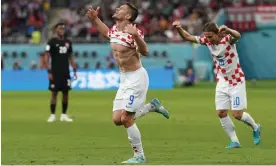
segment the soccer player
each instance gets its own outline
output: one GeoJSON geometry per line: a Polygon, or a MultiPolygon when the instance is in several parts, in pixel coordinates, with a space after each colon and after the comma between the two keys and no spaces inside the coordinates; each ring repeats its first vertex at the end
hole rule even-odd
{"type": "Polygon", "coordinates": [[[227,113],[230,108],[232,110],[232,114],[235,119],[242,121],[253,129],[254,144],[259,144],[261,139],[260,136],[260,125],[256,123],[249,113],[243,111],[247,108],[246,85],[245,78],[244,74],[240,65],[235,43],[239,40],[241,36],[240,33],[235,30],[231,29],[224,25],[218,27],[218,25],[214,23],[210,22],[205,24],[203,28],[204,33],[203,36],[194,36],[190,34],[182,28],[179,21],[174,21],[173,25],[177,30],[179,34],[183,39],[203,45],[207,46],[211,52],[212,57],[215,65],[215,74],[217,83],[215,99],[217,114],[219,116],[221,124],[225,131],[227,133],[231,140],[230,144],[226,148],[240,148],[240,143],[236,134],[235,130],[234,125],[227,113]]]}
{"type": "Polygon", "coordinates": [[[69,69],[69,61],[74,71],[74,79],[78,78],[77,77],[76,72],[76,66],[74,62],[74,59],[72,55],[72,42],[64,38],[65,24],[63,23],[57,23],[55,27],[56,36],[49,40],[46,47],[45,58],[46,56],[46,65],[48,68],[49,85],[49,89],[51,92],[51,101],[50,105],[51,113],[50,117],[48,118],[48,122],[54,122],[56,119],[55,114],[56,110],[57,96],[59,91],[61,91],[63,95],[62,96],[62,114],[60,118],[61,121],[72,122],[73,120],[67,116],[68,98],[68,93],[71,88],[71,81],[69,69]],[[51,59],[51,65],[49,65],[49,59],[51,59]]]}
{"type": "Polygon", "coordinates": [[[169,113],[162,105],[158,99],[152,99],[150,103],[146,104],[145,103],[149,82],[147,71],[142,66],[140,58],[140,55],[148,55],[148,49],[146,44],[143,39],[143,34],[140,30],[136,28],[136,25],[132,24],[135,20],[138,14],[137,8],[133,4],[127,3],[118,8],[112,17],[116,20],[116,24],[110,29],[98,18],[99,6],[95,11],[91,6],[88,11],[87,14],[102,36],[103,36],[110,41],[113,55],[119,66],[121,74],[120,75],[120,85],[113,103],[113,114],[112,119],[115,125],[123,125],[126,129],[130,143],[134,152],[134,156],[128,160],[122,163],[144,163],[146,160],[142,146],[141,135],[139,130],[134,120],[150,112],[156,112],[161,114],[167,118],[169,118],[169,113]]]}

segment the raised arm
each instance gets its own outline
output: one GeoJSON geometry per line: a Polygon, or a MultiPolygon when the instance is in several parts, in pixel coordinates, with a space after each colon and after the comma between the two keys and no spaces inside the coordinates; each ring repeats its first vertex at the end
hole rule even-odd
{"type": "Polygon", "coordinates": [[[229,43],[230,41],[230,44],[234,44],[241,38],[241,34],[237,31],[227,27],[228,26],[223,25],[219,27],[219,32],[222,33],[230,34],[231,35],[230,39],[229,43]]]}
{"type": "Polygon", "coordinates": [[[88,12],[87,11],[87,16],[89,17],[92,22],[95,27],[96,25],[97,30],[99,31],[101,35],[107,39],[109,39],[108,34],[109,28],[98,18],[98,14],[100,7],[96,7],[98,8],[95,10],[91,7],[93,6],[90,6],[88,12]]]}
{"type": "Polygon", "coordinates": [[[180,23],[179,21],[175,21],[174,20],[173,25],[177,30],[180,36],[184,39],[188,41],[197,43],[196,37],[190,34],[182,28],[180,23]]]}
{"type": "Polygon", "coordinates": [[[135,42],[135,44],[137,47],[137,49],[142,55],[147,56],[148,54],[148,49],[147,45],[144,40],[143,37],[143,35],[141,31],[136,28],[136,24],[134,25],[130,24],[126,26],[124,31],[127,33],[131,34],[134,38],[135,42]]]}
{"type": "Polygon", "coordinates": [[[148,49],[146,44],[140,35],[136,35],[135,34],[134,39],[137,45],[139,51],[142,55],[147,56],[148,54],[148,49]]]}

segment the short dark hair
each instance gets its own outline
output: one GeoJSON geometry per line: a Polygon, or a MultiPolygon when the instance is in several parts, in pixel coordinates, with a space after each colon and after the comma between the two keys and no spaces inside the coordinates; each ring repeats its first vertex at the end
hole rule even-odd
{"type": "Polygon", "coordinates": [[[203,28],[203,31],[206,32],[213,32],[217,34],[219,31],[218,27],[217,27],[216,23],[212,22],[209,22],[205,24],[203,28]]]}
{"type": "Polygon", "coordinates": [[[55,30],[58,26],[63,25],[65,26],[65,23],[61,22],[58,23],[54,26],[55,30]]]}
{"type": "Polygon", "coordinates": [[[131,10],[131,16],[130,21],[133,22],[135,21],[137,17],[139,12],[138,11],[138,10],[135,6],[134,4],[130,3],[125,3],[131,10]]]}

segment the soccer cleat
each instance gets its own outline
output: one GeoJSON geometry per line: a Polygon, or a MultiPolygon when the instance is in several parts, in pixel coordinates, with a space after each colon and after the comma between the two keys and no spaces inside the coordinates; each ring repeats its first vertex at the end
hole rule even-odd
{"type": "Polygon", "coordinates": [[[55,114],[51,114],[48,119],[47,122],[54,122],[56,119],[55,114]]]}
{"type": "Polygon", "coordinates": [[[60,121],[71,122],[73,122],[73,119],[69,118],[66,114],[62,114],[60,118],[60,121]]]}
{"type": "Polygon", "coordinates": [[[145,157],[143,156],[135,156],[127,160],[122,162],[122,163],[127,164],[132,164],[145,163],[146,161],[145,157]]]}
{"type": "Polygon", "coordinates": [[[228,146],[224,148],[230,149],[235,148],[240,148],[240,146],[241,148],[240,143],[236,142],[230,142],[228,146]]]}
{"type": "Polygon", "coordinates": [[[155,98],[151,100],[151,104],[153,104],[156,108],[155,112],[162,114],[162,115],[168,119],[169,119],[169,112],[168,111],[161,103],[157,98],[155,98]]]}
{"type": "Polygon", "coordinates": [[[261,139],[260,135],[261,133],[260,129],[261,131],[261,127],[259,123],[258,126],[258,127],[256,131],[253,131],[254,144],[257,145],[260,143],[261,139]]]}

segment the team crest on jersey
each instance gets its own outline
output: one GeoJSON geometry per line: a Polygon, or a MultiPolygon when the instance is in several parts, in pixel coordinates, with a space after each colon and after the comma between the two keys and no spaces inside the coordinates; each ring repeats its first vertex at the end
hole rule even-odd
{"type": "Polygon", "coordinates": [[[220,66],[224,66],[225,64],[224,60],[219,60],[219,64],[220,66]]]}
{"type": "Polygon", "coordinates": [[[67,41],[65,44],[66,47],[69,47],[70,45],[67,41]]]}

